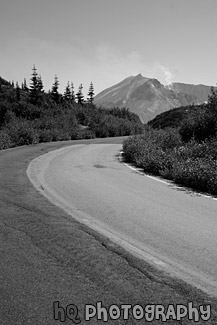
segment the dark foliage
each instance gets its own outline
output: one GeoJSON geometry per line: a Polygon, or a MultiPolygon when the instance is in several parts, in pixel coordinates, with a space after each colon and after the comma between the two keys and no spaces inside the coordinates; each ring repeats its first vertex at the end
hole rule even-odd
{"type": "Polygon", "coordinates": [[[87,101],[91,104],[93,103],[94,97],[94,87],[92,81],[89,88],[89,89],[87,101]]]}
{"type": "Polygon", "coordinates": [[[125,109],[115,109],[111,111],[98,108],[92,103],[94,94],[92,82],[89,91],[90,100],[87,102],[83,101],[82,84],[79,89],[81,91],[77,95],[77,104],[75,99],[73,83],[68,82],[63,96],[58,92],[59,82],[56,75],[50,92],[46,93],[43,89],[43,82],[41,76],[38,76],[37,71],[34,65],[29,88],[28,88],[25,79],[20,88],[17,82],[15,87],[0,77],[0,149],[4,149],[18,145],[31,144],[42,142],[77,139],[84,139],[98,137],[116,136],[137,134],[143,132],[143,126],[140,121],[138,116],[125,109]]]}
{"type": "Polygon", "coordinates": [[[193,114],[193,113],[197,114],[197,111],[200,110],[201,106],[197,105],[196,106],[192,105],[189,106],[179,107],[178,107],[162,113],[158,115],[152,120],[148,122],[148,125],[155,129],[163,129],[169,127],[176,128],[180,126],[182,122],[186,121],[189,117],[189,115],[193,114]]]}

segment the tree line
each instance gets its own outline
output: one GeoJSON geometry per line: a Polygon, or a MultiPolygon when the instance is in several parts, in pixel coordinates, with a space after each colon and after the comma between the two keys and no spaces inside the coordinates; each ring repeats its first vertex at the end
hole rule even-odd
{"type": "MultiPolygon", "coordinates": [[[[54,76],[54,82],[50,91],[49,92],[52,98],[56,103],[60,103],[66,101],[77,102],[78,104],[82,104],[86,102],[92,104],[94,99],[94,94],[95,96],[93,82],[90,83],[89,89],[86,101],[85,101],[83,93],[83,86],[81,83],[78,89],[77,93],[75,93],[74,88],[74,84],[68,81],[64,91],[63,96],[59,91],[59,81],[57,75],[54,76]]],[[[15,86],[13,81],[10,83],[12,87],[16,88],[16,95],[18,102],[20,99],[20,90],[24,91],[29,92],[30,100],[31,104],[37,104],[39,100],[41,95],[45,92],[43,83],[41,75],[38,74],[34,64],[32,70],[32,75],[30,81],[30,87],[27,86],[26,77],[20,87],[17,81],[15,86]]]]}
{"type": "Polygon", "coordinates": [[[116,108],[108,110],[100,107],[96,107],[94,103],[94,87],[91,81],[86,100],[84,99],[83,90],[83,84],[80,85],[77,92],[75,93],[73,83],[68,82],[62,95],[59,90],[59,81],[56,75],[52,87],[49,91],[45,91],[41,75],[38,74],[35,66],[33,66],[28,87],[25,78],[20,87],[18,83],[9,82],[0,77],[0,149],[8,148],[19,145],[50,141],[103,137],[120,136],[143,133],[143,126],[139,118],[136,114],[132,113],[126,108],[116,108]]]}

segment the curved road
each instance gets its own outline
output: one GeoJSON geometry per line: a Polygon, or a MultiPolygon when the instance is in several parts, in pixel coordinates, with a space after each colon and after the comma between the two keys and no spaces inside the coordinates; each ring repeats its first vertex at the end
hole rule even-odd
{"type": "Polygon", "coordinates": [[[121,149],[121,144],[96,144],[82,145],[64,148],[39,157],[32,161],[27,171],[31,180],[40,191],[55,204],[60,206],[79,220],[109,237],[138,256],[142,257],[170,274],[175,275],[217,297],[217,239],[216,235],[217,223],[217,200],[182,189],[153,177],[141,176],[119,160],[118,156],[121,149]]]}

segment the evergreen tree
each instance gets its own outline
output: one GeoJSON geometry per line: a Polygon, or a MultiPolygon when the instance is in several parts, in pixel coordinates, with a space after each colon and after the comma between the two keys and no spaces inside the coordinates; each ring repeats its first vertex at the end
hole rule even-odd
{"type": "Polygon", "coordinates": [[[53,100],[57,103],[59,102],[60,96],[58,91],[59,85],[58,77],[55,74],[54,83],[52,87],[51,94],[53,100]]]}
{"type": "Polygon", "coordinates": [[[212,116],[216,116],[214,117],[217,118],[217,89],[216,91],[214,87],[211,87],[211,93],[208,97],[208,105],[209,111],[214,115],[212,116]]]}
{"type": "Polygon", "coordinates": [[[87,101],[92,104],[94,99],[94,87],[92,81],[89,88],[89,89],[87,101]]]}
{"type": "Polygon", "coordinates": [[[11,83],[12,87],[14,87],[14,83],[13,79],[11,83]]]}
{"type": "Polygon", "coordinates": [[[74,88],[73,81],[71,84],[71,98],[72,102],[75,102],[75,97],[74,88]]]}
{"type": "Polygon", "coordinates": [[[63,97],[65,101],[70,101],[71,99],[71,91],[69,82],[69,80],[65,89],[65,91],[63,97]]]}
{"type": "Polygon", "coordinates": [[[31,103],[35,105],[37,104],[40,97],[41,97],[40,95],[44,92],[43,89],[43,84],[41,76],[38,75],[37,70],[35,67],[35,65],[33,65],[31,81],[30,82],[30,88],[29,90],[26,84],[26,79],[24,79],[24,86],[23,84],[24,90],[29,91],[30,101],[31,103]]]}
{"type": "Polygon", "coordinates": [[[36,70],[35,65],[33,65],[32,72],[33,70],[32,75],[30,83],[30,100],[32,104],[36,104],[38,100],[39,96],[37,95],[39,95],[38,84],[38,79],[37,68],[36,70]]]}
{"type": "Polygon", "coordinates": [[[20,88],[18,82],[16,82],[16,97],[17,101],[20,101],[21,96],[20,93],[20,88]]]}
{"type": "Polygon", "coordinates": [[[23,90],[28,92],[29,90],[27,86],[26,79],[25,77],[24,79],[23,86],[23,90]]]}
{"type": "Polygon", "coordinates": [[[37,81],[37,85],[38,91],[39,93],[43,93],[44,92],[43,88],[44,88],[41,76],[42,75],[38,76],[37,81]]]}
{"type": "Polygon", "coordinates": [[[84,98],[82,90],[83,90],[83,86],[81,83],[78,89],[78,92],[76,94],[77,103],[82,105],[84,101],[84,98]]]}

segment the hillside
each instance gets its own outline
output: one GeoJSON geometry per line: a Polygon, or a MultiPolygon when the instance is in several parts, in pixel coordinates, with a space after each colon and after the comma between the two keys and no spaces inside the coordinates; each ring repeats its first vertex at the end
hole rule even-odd
{"type": "Polygon", "coordinates": [[[208,96],[210,93],[210,86],[202,85],[203,84],[198,85],[179,83],[173,83],[172,85],[172,89],[176,91],[181,92],[188,94],[193,95],[199,99],[200,103],[202,103],[205,101],[207,101],[208,96]]]}
{"type": "Polygon", "coordinates": [[[164,112],[176,107],[185,106],[195,104],[195,105],[200,104],[206,101],[210,92],[210,87],[202,85],[191,85],[179,83],[175,83],[169,86],[165,86],[156,79],[143,77],[140,73],[136,76],[132,76],[125,79],[119,83],[101,92],[96,96],[94,101],[97,106],[101,106],[105,108],[122,107],[129,108],[130,111],[138,114],[142,122],[146,123],[151,120],[160,113],[164,112]]]}
{"type": "Polygon", "coordinates": [[[201,111],[201,105],[196,105],[198,106],[189,105],[191,106],[183,106],[169,110],[158,115],[153,119],[148,122],[148,125],[156,129],[163,129],[169,127],[175,128],[180,127],[181,124],[191,115],[200,111],[201,111]]]}
{"type": "Polygon", "coordinates": [[[107,137],[124,136],[141,133],[143,130],[143,126],[138,116],[126,109],[122,109],[116,108],[112,110],[106,110],[95,106],[92,101],[82,101],[83,95],[75,96],[73,91],[69,89],[62,94],[58,92],[58,81],[57,77],[52,87],[51,91],[45,92],[43,88],[43,83],[41,77],[39,77],[34,66],[29,88],[26,84],[22,83],[21,88],[16,82],[16,86],[0,77],[0,150],[20,145],[35,144],[41,142],[94,138],[97,137],[107,137]]]}

